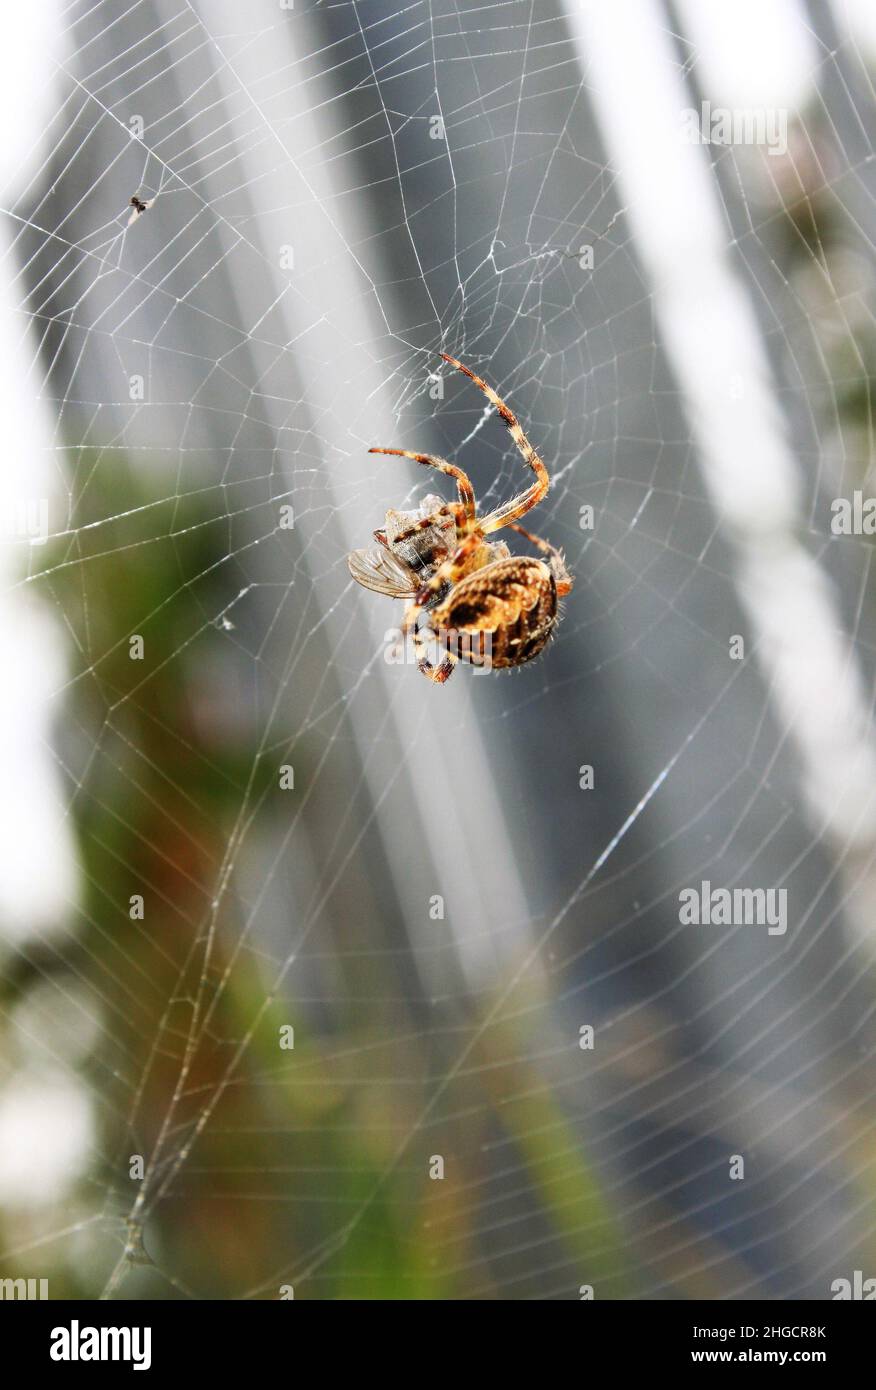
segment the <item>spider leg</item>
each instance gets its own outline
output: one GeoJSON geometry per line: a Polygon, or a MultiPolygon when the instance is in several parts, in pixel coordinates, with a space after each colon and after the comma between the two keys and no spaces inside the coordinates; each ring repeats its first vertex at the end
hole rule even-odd
{"type": "Polygon", "coordinates": [[[442,358],[469,377],[487,397],[507,427],[518,450],[526,463],[534,472],[536,481],[527,489],[486,517],[481,524],[481,529],[484,534],[497,530],[524,514],[541,501],[548,491],[550,482],[546,466],[527,438],[515,415],[487,383],[455,358],[443,353],[442,358]]]}
{"type": "Polygon", "coordinates": [[[427,466],[432,467],[456,479],[459,501],[463,508],[469,528],[474,524],[476,507],[474,489],[468,477],[463,470],[438,457],[402,449],[375,447],[369,449],[368,453],[374,453],[405,457],[427,466]]]}
{"type": "Polygon", "coordinates": [[[437,667],[426,657],[426,646],[419,628],[415,628],[412,635],[417,661],[418,670],[429,679],[438,684],[445,684],[455,668],[458,658],[448,652],[437,667]]]}
{"type": "Polygon", "coordinates": [[[548,558],[549,564],[555,579],[558,597],[563,597],[571,591],[575,579],[567,570],[562,552],[549,542],[533,534],[517,523],[508,521],[507,525],[514,531],[520,534],[543,552],[548,558]]]}
{"type": "Polygon", "coordinates": [[[447,582],[453,583],[464,574],[465,561],[469,556],[482,542],[479,534],[475,532],[469,534],[449,557],[439,565],[432,576],[420,589],[405,613],[402,625],[402,633],[414,630],[422,612],[432,596],[437,593],[447,582]]]}

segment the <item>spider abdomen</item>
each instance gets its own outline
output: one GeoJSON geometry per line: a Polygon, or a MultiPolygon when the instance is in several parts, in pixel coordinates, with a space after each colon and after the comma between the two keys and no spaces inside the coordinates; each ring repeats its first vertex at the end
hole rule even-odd
{"type": "Polygon", "coordinates": [[[485,566],[459,581],[441,603],[428,614],[428,622],[445,646],[461,658],[479,666],[488,664],[496,670],[521,665],[539,655],[549,639],[558,617],[558,600],[556,583],[550,568],[540,560],[528,557],[512,556],[485,566]]]}

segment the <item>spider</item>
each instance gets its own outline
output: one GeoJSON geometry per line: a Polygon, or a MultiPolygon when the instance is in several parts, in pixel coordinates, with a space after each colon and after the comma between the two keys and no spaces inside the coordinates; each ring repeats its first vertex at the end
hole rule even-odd
{"type": "Polygon", "coordinates": [[[453,357],[442,353],[442,359],[469,377],[494,406],[536,479],[528,488],[486,516],[478,517],[473,486],[463,470],[438,457],[394,448],[373,447],[369,452],[405,457],[455,478],[458,500],[450,503],[430,494],[415,513],[388,510],[384,528],[373,533],[381,549],[355,550],[348,557],[349,572],[358,583],[381,594],[412,599],[402,624],[402,640],[411,633],[419,671],[438,684],[446,682],[460,659],[491,669],[517,667],[535,658],[544,648],[559,620],[558,599],[571,591],[573,580],[558,549],[518,525],[516,521],[544,498],[551,484],[545,465],[528,440],[514,414],[485,381],[453,357]],[[540,550],[545,559],[512,555],[505,541],[490,542],[485,537],[505,527],[516,531],[540,550]],[[447,649],[437,666],[428,659],[420,625],[422,619],[447,649]]]}

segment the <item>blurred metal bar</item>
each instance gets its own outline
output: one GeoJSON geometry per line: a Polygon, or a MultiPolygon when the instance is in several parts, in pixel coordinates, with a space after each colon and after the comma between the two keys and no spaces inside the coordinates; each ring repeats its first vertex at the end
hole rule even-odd
{"type": "Polygon", "coordinates": [[[718,200],[703,147],[683,138],[682,113],[690,104],[660,7],[652,0],[630,0],[624,8],[586,3],[568,5],[568,18],[608,151],[616,162],[627,215],[653,286],[653,298],[664,345],[681,391],[711,499],[737,550],[737,589],[756,636],[752,645],[764,672],[777,717],[797,745],[802,765],[802,780],[813,823],[830,836],[840,852],[876,844],[876,757],[869,709],[852,647],[842,635],[842,623],[828,579],[797,539],[799,476],[776,400],[775,385],[745,285],[734,275],[718,200]],[[616,99],[621,79],[625,84],[625,100],[616,99]]]}
{"type": "MultiPolygon", "coordinates": [[[[246,43],[234,43],[236,6],[225,0],[201,12],[226,102],[223,127],[249,188],[259,195],[247,236],[261,257],[270,292],[257,297],[281,316],[289,346],[282,365],[290,385],[287,400],[272,403],[279,437],[291,424],[288,402],[295,400],[294,425],[322,461],[334,510],[322,529],[320,561],[331,564],[332,578],[324,577],[325,621],[338,655],[348,662],[346,696],[360,760],[414,948],[435,942],[427,908],[430,893],[443,894],[463,971],[472,987],[489,983],[501,959],[525,934],[529,911],[466,685],[472,674],[463,668],[448,689],[430,686],[414,669],[389,666],[383,659],[383,632],[399,622],[399,606],[358,592],[346,575],[345,552],[370,542],[371,529],[382,522],[383,504],[400,500],[409,489],[410,464],[379,469],[397,496],[372,494],[360,480],[378,472],[366,451],[370,443],[393,442],[393,405],[402,385],[374,358],[372,345],[387,333],[377,298],[356,259],[355,248],[368,233],[353,199],[333,179],[333,161],[314,157],[334,135],[325,90],[294,48],[295,35],[307,31],[302,15],[289,28],[289,62],[280,109],[264,114],[257,95],[265,73],[278,71],[277,7],[267,0],[250,9],[246,43]],[[280,267],[279,250],[292,239],[297,269],[290,278],[280,267]],[[399,818],[399,798],[406,787],[417,819],[399,818]],[[368,662],[368,677],[360,682],[354,665],[368,662]],[[253,123],[265,138],[253,139],[253,123]]],[[[241,322],[253,313],[248,284],[239,288],[241,322]]],[[[427,977],[434,954],[416,954],[427,977]]]]}

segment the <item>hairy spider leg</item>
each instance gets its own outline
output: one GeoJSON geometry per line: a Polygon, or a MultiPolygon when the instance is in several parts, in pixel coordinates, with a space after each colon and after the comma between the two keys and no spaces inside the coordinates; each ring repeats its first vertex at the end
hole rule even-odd
{"type": "Polygon", "coordinates": [[[421,588],[405,613],[402,626],[403,633],[415,630],[420,617],[430,598],[440,590],[445,583],[454,584],[464,573],[464,563],[468,556],[482,543],[480,535],[476,532],[472,532],[462,541],[453,554],[439,565],[432,576],[421,588]]]}
{"type": "Polygon", "coordinates": [[[458,658],[448,652],[438,666],[433,665],[426,655],[426,645],[420,630],[415,627],[413,631],[412,638],[417,659],[418,670],[429,679],[438,684],[445,684],[455,668],[458,658]]]}
{"type": "Polygon", "coordinates": [[[514,413],[484,380],[452,356],[442,353],[441,358],[470,378],[487,397],[508,429],[517,448],[524,460],[535,474],[536,480],[530,487],[483,519],[480,525],[483,535],[500,529],[525,513],[540,502],[548,492],[550,481],[546,466],[527,438],[514,413]]]}
{"type": "Polygon", "coordinates": [[[464,529],[471,529],[475,521],[476,504],[473,486],[464,471],[439,457],[396,448],[373,447],[368,450],[369,453],[390,455],[408,458],[425,466],[431,467],[456,479],[459,500],[464,510],[467,525],[464,529]]]}
{"type": "Polygon", "coordinates": [[[567,572],[562,552],[549,542],[535,535],[527,530],[516,522],[508,522],[509,528],[518,533],[537,547],[549,557],[551,568],[555,578],[558,598],[570,594],[574,581],[574,577],[567,572]]]}

